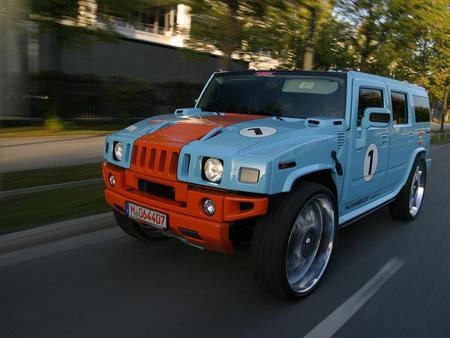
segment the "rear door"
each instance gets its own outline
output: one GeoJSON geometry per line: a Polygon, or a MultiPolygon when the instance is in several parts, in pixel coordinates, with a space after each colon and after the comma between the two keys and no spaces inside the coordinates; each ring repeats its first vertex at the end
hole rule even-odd
{"type": "Polygon", "coordinates": [[[376,128],[372,127],[367,130],[366,137],[362,140],[364,133],[362,133],[361,122],[366,108],[389,108],[388,103],[387,88],[384,82],[379,81],[363,80],[354,79],[353,96],[351,131],[351,142],[349,154],[347,161],[346,170],[345,187],[343,196],[342,213],[346,213],[363,206],[380,197],[385,193],[387,185],[385,178],[386,177],[389,153],[390,126],[383,128],[376,128]]]}
{"type": "Polygon", "coordinates": [[[412,121],[412,112],[410,108],[410,97],[408,97],[408,93],[401,87],[393,85],[390,86],[389,103],[393,118],[393,125],[391,131],[390,149],[387,180],[389,190],[395,189],[404,177],[412,150],[412,146],[414,135],[412,121]]]}

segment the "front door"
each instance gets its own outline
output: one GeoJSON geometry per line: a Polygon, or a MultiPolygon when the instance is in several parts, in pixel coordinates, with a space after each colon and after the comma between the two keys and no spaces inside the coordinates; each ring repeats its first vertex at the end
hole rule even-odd
{"type": "Polygon", "coordinates": [[[367,129],[367,133],[364,133],[361,127],[361,123],[366,108],[388,108],[387,102],[387,89],[383,82],[363,80],[363,81],[355,80],[353,88],[353,102],[355,102],[352,108],[352,135],[349,152],[349,156],[347,164],[347,174],[345,180],[345,186],[341,213],[345,214],[361,207],[380,197],[385,193],[387,188],[386,177],[389,156],[390,126],[384,128],[378,127],[371,127],[367,129]]]}

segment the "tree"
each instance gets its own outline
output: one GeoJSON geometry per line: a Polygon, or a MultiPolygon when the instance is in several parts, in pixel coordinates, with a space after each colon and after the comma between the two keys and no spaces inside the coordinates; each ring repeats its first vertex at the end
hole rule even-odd
{"type": "Polygon", "coordinates": [[[273,57],[281,61],[281,67],[310,70],[314,68],[314,59],[316,51],[317,40],[321,33],[323,27],[327,25],[327,21],[330,17],[332,7],[328,0],[315,1],[311,0],[286,0],[272,3],[264,7],[264,16],[261,16],[248,25],[244,36],[249,52],[254,53],[260,50],[269,51],[273,57]]]}
{"type": "Polygon", "coordinates": [[[229,70],[231,65],[233,54],[243,56],[250,48],[248,42],[249,33],[255,25],[259,25],[271,4],[280,1],[256,0],[191,0],[186,3],[191,7],[192,21],[189,44],[194,48],[206,51],[215,52],[219,51],[222,55],[221,62],[219,67],[223,70],[229,70]]]}
{"type": "Polygon", "coordinates": [[[324,22],[318,32],[315,44],[315,49],[314,68],[322,70],[332,70],[357,69],[358,58],[351,40],[349,37],[351,37],[353,33],[350,26],[347,22],[336,19],[331,11],[323,18],[324,22]]]}

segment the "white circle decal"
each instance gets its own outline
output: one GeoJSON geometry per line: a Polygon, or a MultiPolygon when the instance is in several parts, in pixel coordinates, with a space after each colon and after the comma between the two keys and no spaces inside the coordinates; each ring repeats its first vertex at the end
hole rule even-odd
{"type": "Polygon", "coordinates": [[[275,128],[267,127],[248,127],[250,128],[245,128],[240,130],[240,135],[247,137],[265,137],[270,136],[278,132],[275,128]]]}
{"type": "Polygon", "coordinates": [[[372,179],[376,171],[378,162],[378,150],[376,144],[372,143],[368,146],[365,156],[364,163],[364,170],[363,174],[364,176],[364,180],[368,182],[372,179]]]}

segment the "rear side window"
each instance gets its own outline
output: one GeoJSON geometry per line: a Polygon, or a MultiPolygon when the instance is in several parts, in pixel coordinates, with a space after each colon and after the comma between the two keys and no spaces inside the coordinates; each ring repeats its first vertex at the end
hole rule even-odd
{"type": "Polygon", "coordinates": [[[392,105],[393,115],[394,125],[399,124],[407,124],[408,122],[408,118],[407,99],[406,94],[403,93],[393,92],[391,94],[392,105]]]}
{"type": "Polygon", "coordinates": [[[358,107],[357,126],[361,126],[361,121],[364,115],[364,110],[367,108],[380,108],[384,107],[383,98],[383,94],[382,90],[365,88],[360,88],[359,92],[358,107]]]}
{"type": "Polygon", "coordinates": [[[413,96],[414,106],[415,112],[416,122],[430,122],[430,111],[429,102],[427,97],[415,96],[413,96]]]}

